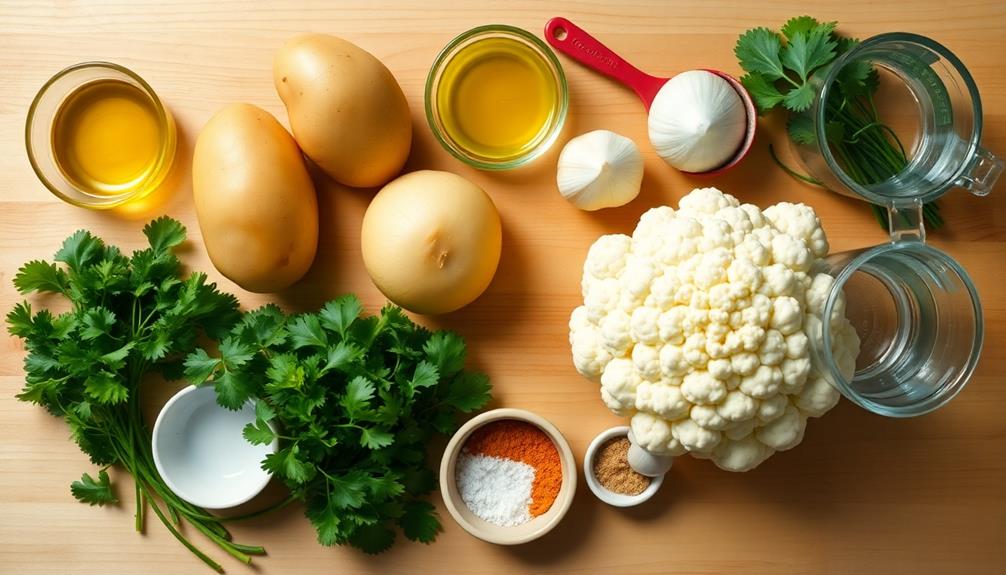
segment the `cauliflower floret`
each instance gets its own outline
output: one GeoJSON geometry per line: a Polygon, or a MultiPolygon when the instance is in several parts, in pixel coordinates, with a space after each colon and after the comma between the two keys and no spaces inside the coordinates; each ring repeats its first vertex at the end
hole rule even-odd
{"type": "Polygon", "coordinates": [[[634,345],[631,356],[633,365],[637,372],[643,379],[652,380],[660,380],[661,370],[659,359],[659,351],[653,347],[642,343],[634,345]]]}
{"type": "Polygon", "coordinates": [[[820,317],[835,285],[833,277],[820,272],[819,259],[827,253],[827,241],[814,211],[805,205],[779,204],[763,211],[712,188],[698,189],[681,199],[678,211],[666,206],[644,213],[631,237],[621,235],[604,236],[591,247],[584,265],[581,286],[584,303],[570,316],[570,341],[574,365],[581,374],[599,383],[603,402],[617,414],[632,417],[632,430],[638,444],[651,452],[676,455],[688,452],[733,472],[751,469],[776,452],[795,446],[802,438],[807,418],[822,415],[837,403],[839,394],[811,360],[812,349],[820,349],[827,332],[838,369],[847,379],[853,376],[860,338],[845,316],[845,298],[837,292],[830,318],[820,317]]]}
{"type": "Polygon", "coordinates": [[[658,415],[669,420],[677,419],[689,412],[690,403],[683,396],[678,385],[672,384],[670,380],[663,380],[659,383],[649,382],[641,382],[636,390],[635,406],[637,410],[658,415]]]}
{"type": "Polygon", "coordinates": [[[823,377],[816,377],[806,382],[796,399],[796,406],[803,412],[812,417],[817,417],[822,415],[836,405],[840,397],[840,393],[823,377]]]}
{"type": "Polygon", "coordinates": [[[673,436],[688,450],[693,453],[708,453],[720,442],[722,435],[719,431],[711,430],[702,427],[692,420],[687,418],[674,421],[671,426],[673,436]]]}
{"type": "Polygon", "coordinates": [[[715,404],[722,400],[725,396],[727,391],[724,383],[705,371],[695,371],[685,375],[681,387],[681,391],[688,400],[694,404],[715,404]]]}
{"type": "Polygon", "coordinates": [[[765,365],[760,365],[753,374],[742,378],[740,385],[740,390],[751,397],[761,399],[766,399],[777,394],[782,382],[782,373],[779,368],[765,365]]]}
{"type": "Polygon", "coordinates": [[[661,314],[657,309],[644,306],[635,309],[631,314],[630,323],[631,336],[635,341],[651,345],[660,343],[660,336],[658,322],[661,314]]]}
{"type": "Polygon", "coordinates": [[[732,422],[740,422],[751,419],[757,412],[758,406],[758,402],[741,391],[734,390],[728,393],[722,403],[716,407],[718,414],[724,418],[732,422]]]}
{"type": "Polygon", "coordinates": [[[721,468],[729,471],[740,472],[748,471],[756,467],[773,454],[774,450],[752,437],[746,437],[742,439],[722,441],[714,450],[712,456],[714,463],[721,468]]]}
{"type": "Polygon", "coordinates": [[[731,422],[720,415],[715,406],[701,405],[694,405],[690,411],[690,418],[702,427],[706,429],[722,431],[729,427],[731,422]]]}
{"type": "Polygon", "coordinates": [[[633,342],[630,333],[630,317],[624,312],[620,310],[615,310],[610,313],[601,321],[600,328],[601,337],[605,347],[610,354],[615,357],[625,357],[631,349],[633,342]]]}
{"type": "Polygon", "coordinates": [[[609,408],[618,415],[624,416],[629,415],[634,411],[636,391],[640,382],[639,375],[635,373],[632,363],[628,360],[622,359],[613,359],[606,367],[601,376],[601,395],[604,402],[609,408]]]}
{"type": "Polygon", "coordinates": [[[768,446],[778,451],[788,450],[801,442],[806,424],[806,416],[802,415],[794,406],[790,405],[781,416],[754,432],[758,440],[768,446]]]}
{"type": "Polygon", "coordinates": [[[803,317],[803,311],[799,303],[795,298],[787,296],[781,296],[773,300],[772,305],[772,316],[770,322],[770,327],[785,335],[796,333],[802,327],[803,317]]]}
{"type": "Polygon", "coordinates": [[[813,209],[803,204],[795,204],[783,202],[769,207],[762,212],[765,218],[772,222],[774,228],[783,233],[803,241],[816,257],[823,257],[827,254],[829,247],[824,231],[816,214],[813,209]]]}
{"type": "Polygon", "coordinates": [[[739,206],[738,200],[734,197],[726,194],[715,188],[710,187],[706,188],[696,189],[682,198],[679,202],[679,212],[694,217],[704,214],[709,215],[715,214],[722,209],[729,207],[734,207],[739,206]]]}
{"type": "Polygon", "coordinates": [[[776,395],[765,399],[760,402],[758,407],[757,416],[760,421],[764,423],[771,422],[783,414],[789,403],[788,397],[781,395],[776,395]]]}
{"type": "Polygon", "coordinates": [[[667,420],[644,412],[639,412],[632,416],[630,424],[633,438],[639,446],[657,455],[680,455],[686,452],[686,448],[673,436],[671,427],[667,420]]]}
{"type": "Polygon", "coordinates": [[[630,251],[632,246],[632,239],[625,235],[620,234],[602,236],[590,248],[584,264],[584,272],[598,279],[615,278],[625,265],[627,255],[630,251]]]}

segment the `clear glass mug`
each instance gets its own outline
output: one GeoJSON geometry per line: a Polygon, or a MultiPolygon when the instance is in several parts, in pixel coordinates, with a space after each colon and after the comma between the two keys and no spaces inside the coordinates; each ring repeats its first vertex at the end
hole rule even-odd
{"type": "Polygon", "coordinates": [[[829,318],[843,310],[856,330],[861,342],[855,373],[850,380],[843,376],[833,355],[830,330],[824,328],[819,338],[811,337],[814,358],[825,377],[851,401],[875,413],[895,417],[911,417],[930,412],[944,405],[961,391],[975,370],[983,344],[983,315],[976,288],[965,270],[949,255],[925,244],[921,200],[917,199],[903,206],[889,208],[891,243],[829,255],[823,263],[825,271],[835,278],[826,298],[822,318],[829,318]]]}
{"type": "MultiPolygon", "coordinates": [[[[830,190],[886,207],[892,202],[918,199],[927,204],[957,186],[980,196],[988,194],[1003,170],[1004,162],[980,146],[982,131],[982,108],[979,93],[972,77],[959,59],[944,46],[924,36],[906,33],[888,33],[869,38],[838,57],[828,70],[810,78],[815,91],[814,102],[808,111],[793,118],[805,131],[800,143],[790,140],[806,170],[830,190]],[[866,63],[871,64],[878,74],[878,91],[870,100],[876,118],[893,127],[889,130],[901,140],[907,165],[895,175],[872,184],[863,184],[849,173],[829,141],[829,119],[842,112],[831,93],[839,91],[845,68],[866,63]]],[[[837,136],[832,132],[831,137],[855,138],[858,134],[837,136]]]]}

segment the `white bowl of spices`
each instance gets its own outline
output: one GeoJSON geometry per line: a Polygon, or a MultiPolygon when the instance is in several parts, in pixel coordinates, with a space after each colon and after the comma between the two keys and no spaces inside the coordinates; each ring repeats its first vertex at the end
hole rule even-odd
{"type": "Polygon", "coordinates": [[[649,500],[660,488],[663,482],[664,473],[651,477],[636,472],[629,463],[629,453],[631,446],[629,438],[629,426],[612,427],[599,434],[589,445],[584,458],[584,474],[588,487],[599,499],[610,505],[618,507],[631,507],[649,500]]]}
{"type": "Polygon", "coordinates": [[[570,447],[557,428],[542,417],[527,411],[516,409],[497,409],[482,414],[465,423],[453,436],[447,447],[440,466],[440,486],[446,508],[458,524],[472,535],[489,542],[504,545],[516,545],[539,538],[557,525],[570,507],[576,487],[576,466],[570,447]]]}

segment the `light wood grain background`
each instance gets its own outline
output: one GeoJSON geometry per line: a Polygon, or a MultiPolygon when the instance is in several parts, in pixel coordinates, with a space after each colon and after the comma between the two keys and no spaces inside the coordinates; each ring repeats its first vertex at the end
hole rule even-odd
{"type": "MultiPolygon", "coordinates": [[[[645,113],[632,94],[564,59],[571,94],[567,136],[599,128],[616,130],[639,142],[647,161],[641,197],[626,207],[589,215],[564,202],[553,187],[555,152],[525,170],[500,174],[479,172],[455,161],[432,140],[422,113],[422,89],[429,65],[445,42],[469,27],[498,21],[540,32],[549,16],[568,16],[642,68],[660,76],[700,66],[739,72],[731,50],[738,34],[751,26],[778,26],[789,17],[805,13],[840,21],[843,32],[862,37],[895,29],[920,33],[946,44],[967,64],[985,97],[985,146],[1006,154],[1006,4],[1001,0],[878,2],[863,0],[764,3],[735,0],[552,2],[275,2],[189,1],[3,2],[0,8],[0,308],[5,312],[19,299],[9,282],[22,261],[51,256],[65,235],[85,226],[126,249],[138,248],[145,216],[165,212],[186,222],[193,240],[184,261],[219,280],[249,307],[271,299],[290,309],[310,309],[339,292],[355,291],[372,311],[384,302],[364,273],[358,247],[359,222],[373,191],[344,189],[319,180],[323,230],[317,263],[302,284],[272,298],[248,295],[214,273],[201,244],[190,196],[189,170],[193,140],[208,117],[227,102],[247,100],[287,120],[271,82],[271,56],[285,39],[300,32],[328,32],[349,39],[380,57],[398,78],[412,106],[416,136],[408,169],[433,168],[455,171],[483,186],[496,201],[504,221],[505,245],[499,273],[485,296],[459,313],[425,322],[456,329],[469,340],[472,365],[490,372],[496,389],[495,405],[529,408],[551,420],[567,435],[578,458],[596,432],[620,422],[599,402],[597,389],[573,371],[566,340],[568,314],[578,302],[579,269],[589,244],[602,233],[630,231],[639,214],[656,204],[673,203],[694,186],[713,185],[763,207],[781,200],[808,202],[819,211],[835,251],[884,241],[866,206],[799,185],[770,164],[765,146],[783,141],[778,120],[763,120],[754,151],[737,171],[713,180],[689,179],[666,166],[647,145],[645,113]],[[177,168],[165,194],[145,213],[95,214],[60,203],[34,178],[23,147],[23,125],[28,104],[38,87],[56,70],[82,60],[110,60],[131,67],[150,82],[175,113],[182,137],[177,168]]],[[[543,540],[516,548],[497,547],[471,538],[441,512],[446,528],[433,546],[403,542],[379,558],[319,546],[299,507],[233,529],[239,541],[266,545],[270,554],[247,569],[209,546],[230,573],[501,573],[526,572],[689,573],[1000,573],[1006,570],[1006,374],[1006,284],[1001,277],[1006,250],[1006,184],[986,199],[955,192],[943,202],[948,228],[933,235],[932,242],[959,259],[974,277],[985,307],[987,344],[977,373],[967,389],[946,409],[906,422],[871,415],[844,401],[823,419],[811,421],[803,444],[746,474],[733,475],[691,458],[679,459],[659,495],[642,509],[618,510],[597,502],[583,484],[565,522],[543,540]]],[[[92,468],[70,441],[64,423],[12,397],[22,385],[20,343],[0,335],[0,574],[209,573],[151,517],[146,536],[134,534],[128,478],[121,483],[122,507],[99,509],[80,505],[69,496],[69,483],[92,468]]]]}

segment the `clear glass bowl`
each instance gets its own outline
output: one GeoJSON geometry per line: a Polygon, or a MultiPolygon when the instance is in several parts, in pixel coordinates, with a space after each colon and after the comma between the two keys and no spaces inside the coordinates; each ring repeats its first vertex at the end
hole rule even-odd
{"type": "Polygon", "coordinates": [[[552,51],[542,40],[522,29],[505,25],[488,25],[471,29],[454,38],[438,55],[428,75],[425,91],[425,106],[428,123],[438,142],[451,154],[462,161],[477,168],[488,170],[507,170],[527,164],[547,151],[560,135],[568,109],[568,94],[565,76],[558,60],[552,51]],[[453,137],[445,125],[444,110],[440,110],[439,95],[445,72],[455,57],[483,41],[498,38],[513,40],[528,48],[539,59],[538,63],[546,70],[549,78],[554,84],[555,96],[546,122],[534,137],[515,154],[504,157],[492,157],[478,153],[453,137]]]}
{"type": "Polygon", "coordinates": [[[147,196],[162,183],[170,171],[177,147],[177,137],[174,119],[147,82],[130,70],[117,64],[106,62],[84,62],[69,67],[57,73],[42,86],[30,106],[26,120],[25,137],[28,158],[38,178],[54,195],[73,205],[93,209],[109,209],[147,196]],[[99,193],[82,188],[67,177],[57,163],[52,144],[52,131],[53,123],[66,98],[83,86],[104,80],[118,80],[138,88],[151,102],[156,113],[159,131],[162,136],[158,157],[143,179],[117,194],[99,193]]]}

